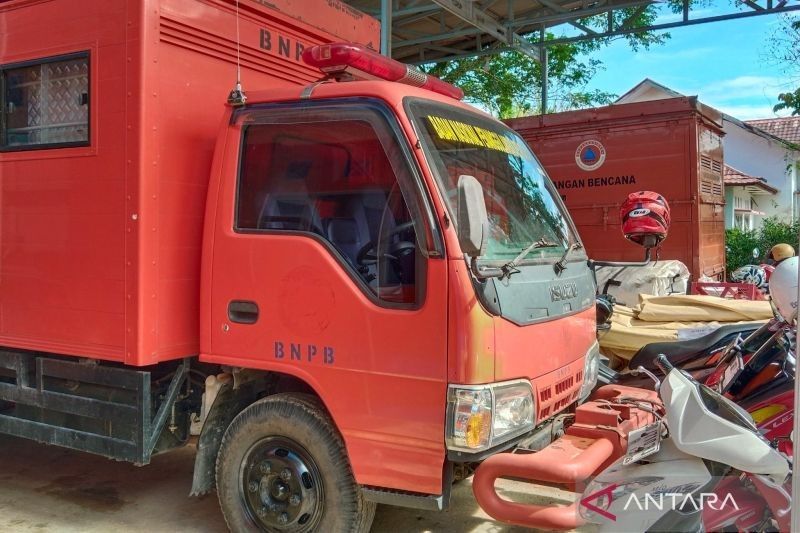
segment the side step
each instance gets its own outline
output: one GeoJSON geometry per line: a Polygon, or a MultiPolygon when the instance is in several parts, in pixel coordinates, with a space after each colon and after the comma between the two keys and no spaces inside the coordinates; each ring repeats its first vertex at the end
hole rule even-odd
{"type": "Polygon", "coordinates": [[[119,367],[105,366],[97,363],[21,352],[0,351],[0,433],[11,435],[140,464],[148,464],[180,390],[188,377],[189,360],[185,359],[178,364],[154,416],[150,372],[119,367]]]}
{"type": "Polygon", "coordinates": [[[385,489],[362,487],[361,490],[366,500],[381,504],[431,511],[440,511],[445,510],[444,495],[421,495],[385,489]]]}

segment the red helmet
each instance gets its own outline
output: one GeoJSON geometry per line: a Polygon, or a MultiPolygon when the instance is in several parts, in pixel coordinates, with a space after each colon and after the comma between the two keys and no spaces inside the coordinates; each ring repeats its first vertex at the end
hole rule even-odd
{"type": "Polygon", "coordinates": [[[622,205],[620,212],[623,235],[628,239],[635,243],[648,248],[655,247],[667,237],[670,221],[670,209],[668,203],[660,194],[650,191],[641,191],[630,194],[622,205]]]}

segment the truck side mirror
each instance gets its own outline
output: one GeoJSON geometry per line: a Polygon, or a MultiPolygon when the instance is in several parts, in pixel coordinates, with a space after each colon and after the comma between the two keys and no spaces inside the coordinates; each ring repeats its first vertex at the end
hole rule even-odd
{"type": "Polygon", "coordinates": [[[486,226],[488,222],[488,217],[482,185],[473,175],[460,175],[458,182],[457,229],[458,239],[462,252],[474,257],[483,255],[486,244],[486,226]]]}

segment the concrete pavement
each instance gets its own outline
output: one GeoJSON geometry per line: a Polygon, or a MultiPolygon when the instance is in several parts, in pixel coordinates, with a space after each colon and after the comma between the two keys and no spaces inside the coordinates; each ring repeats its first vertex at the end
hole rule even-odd
{"type": "MultiPolygon", "coordinates": [[[[129,532],[227,532],[215,494],[200,499],[188,497],[194,454],[192,446],[157,457],[147,467],[139,467],[86,454],[0,435],[0,532],[114,533],[129,532]]],[[[526,530],[497,524],[479,509],[472,495],[470,479],[455,485],[450,510],[442,513],[379,506],[372,531],[377,533],[436,532],[475,532],[508,533],[526,530]]],[[[536,487],[518,482],[501,480],[498,485],[506,495],[520,501],[537,502],[561,501],[568,494],[549,487],[536,487]]]]}

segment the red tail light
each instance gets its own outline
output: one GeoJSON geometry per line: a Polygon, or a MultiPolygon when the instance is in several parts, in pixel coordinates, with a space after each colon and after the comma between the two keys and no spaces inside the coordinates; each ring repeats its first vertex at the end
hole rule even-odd
{"type": "Polygon", "coordinates": [[[402,83],[422,88],[460,100],[464,95],[462,90],[435,77],[430,76],[413,67],[383,56],[361,45],[349,43],[334,43],[307,48],[303,53],[303,61],[307,64],[318,68],[327,74],[336,75],[348,73],[357,78],[366,79],[378,79],[402,83]]]}

